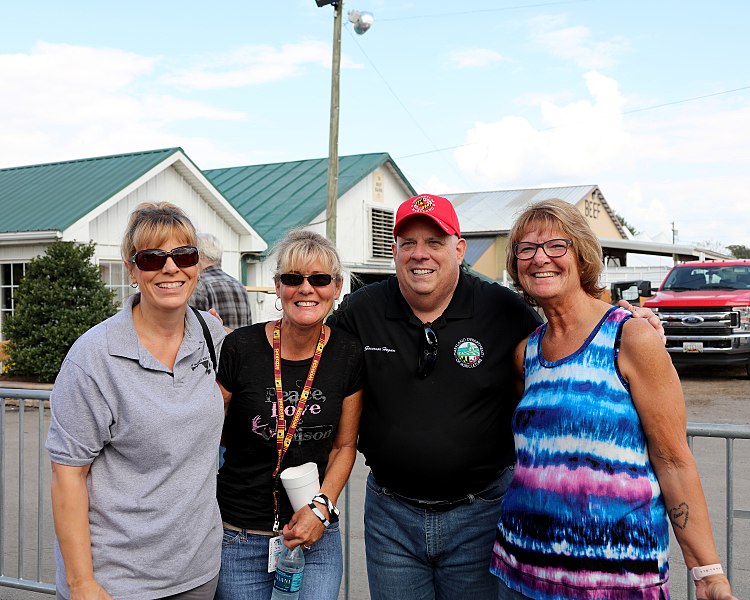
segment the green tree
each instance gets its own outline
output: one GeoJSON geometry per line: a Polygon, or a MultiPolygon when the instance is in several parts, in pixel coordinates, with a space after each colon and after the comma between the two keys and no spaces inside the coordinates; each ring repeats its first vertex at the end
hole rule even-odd
{"type": "Polygon", "coordinates": [[[747,246],[741,245],[731,245],[727,246],[728,251],[729,250],[733,257],[738,258],[750,258],[750,250],[747,246]]]}
{"type": "Polygon", "coordinates": [[[90,328],[115,313],[117,309],[113,292],[107,289],[102,280],[99,270],[91,261],[95,247],[94,243],[55,242],[47,248],[46,253],[33,259],[27,267],[26,273],[14,293],[15,303],[14,315],[5,322],[4,331],[9,341],[7,349],[11,366],[8,374],[30,377],[47,382],[54,380],[69,349],[78,337],[90,328]]]}
{"type": "Polygon", "coordinates": [[[622,226],[628,229],[633,236],[637,236],[640,232],[632,225],[628,222],[626,220],[624,217],[617,213],[615,213],[617,218],[622,226]]]}

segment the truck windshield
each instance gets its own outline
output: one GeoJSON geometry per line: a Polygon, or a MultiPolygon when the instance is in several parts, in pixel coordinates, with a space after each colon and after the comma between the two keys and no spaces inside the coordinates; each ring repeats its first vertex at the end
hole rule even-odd
{"type": "Polygon", "coordinates": [[[689,291],[725,289],[730,290],[750,290],[750,266],[744,266],[698,267],[677,267],[672,270],[665,281],[662,289],[674,291],[689,291]]]}

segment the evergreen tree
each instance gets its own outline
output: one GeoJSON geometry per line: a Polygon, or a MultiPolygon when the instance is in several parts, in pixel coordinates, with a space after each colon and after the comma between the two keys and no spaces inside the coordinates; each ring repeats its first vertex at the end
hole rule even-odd
{"type": "Polygon", "coordinates": [[[625,218],[618,213],[615,213],[616,216],[621,225],[630,231],[633,236],[637,236],[640,232],[632,225],[628,222],[627,222],[625,218]]]}
{"type": "Polygon", "coordinates": [[[54,380],[69,349],[78,337],[90,328],[115,313],[117,309],[112,291],[106,288],[97,267],[91,261],[95,246],[93,242],[86,244],[59,241],[51,244],[45,254],[34,258],[27,267],[26,272],[14,294],[15,302],[15,314],[4,323],[4,332],[9,341],[7,351],[10,358],[9,374],[27,376],[46,382],[54,380]]]}
{"type": "Polygon", "coordinates": [[[730,245],[726,248],[730,250],[733,257],[745,259],[750,258],[750,248],[743,245],[730,245]]]}

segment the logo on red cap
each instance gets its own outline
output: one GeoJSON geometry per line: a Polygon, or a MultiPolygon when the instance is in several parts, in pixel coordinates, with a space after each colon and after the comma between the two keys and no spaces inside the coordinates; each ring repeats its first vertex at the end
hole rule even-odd
{"type": "Polygon", "coordinates": [[[413,199],[411,209],[415,212],[422,213],[426,213],[432,211],[435,207],[435,203],[433,199],[427,196],[418,196],[413,199]]]}

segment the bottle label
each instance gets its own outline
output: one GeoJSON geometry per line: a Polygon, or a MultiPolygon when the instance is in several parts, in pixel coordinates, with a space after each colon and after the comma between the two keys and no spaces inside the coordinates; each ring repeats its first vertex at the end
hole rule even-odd
{"type": "Polygon", "coordinates": [[[277,569],[274,582],[274,587],[283,592],[295,593],[299,591],[301,586],[303,576],[303,572],[289,573],[280,569],[277,569]]]}

